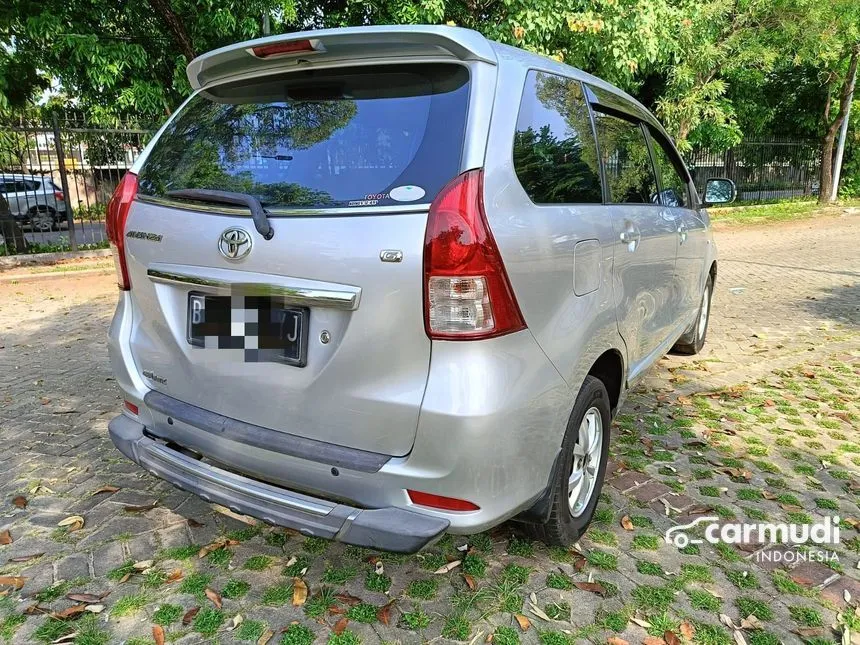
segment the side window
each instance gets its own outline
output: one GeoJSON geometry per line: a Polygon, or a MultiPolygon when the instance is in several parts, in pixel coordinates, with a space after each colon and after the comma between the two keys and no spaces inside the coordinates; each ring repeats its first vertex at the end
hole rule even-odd
{"type": "Polygon", "coordinates": [[[682,163],[670,145],[660,133],[649,127],[649,131],[652,139],[655,164],[660,177],[661,193],[661,201],[664,206],[675,207],[685,207],[689,205],[688,185],[683,170],[682,163]]]}
{"type": "Polygon", "coordinates": [[[581,84],[577,81],[552,74],[530,71],[527,77],[519,112],[513,148],[514,169],[521,184],[533,202],[540,204],[575,203],[602,203],[602,192],[598,158],[593,138],[588,108],[584,98],[581,84]]]}
{"type": "Polygon", "coordinates": [[[644,132],[638,122],[631,121],[601,112],[595,112],[597,136],[604,165],[605,176],[609,187],[610,202],[616,204],[647,203],[659,203],[657,184],[644,132]]]}

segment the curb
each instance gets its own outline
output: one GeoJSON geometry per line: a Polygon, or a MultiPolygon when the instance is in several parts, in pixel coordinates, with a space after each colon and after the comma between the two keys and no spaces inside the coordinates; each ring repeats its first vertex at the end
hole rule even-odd
{"type": "Polygon", "coordinates": [[[100,268],[96,269],[91,269],[76,271],[66,271],[46,272],[27,274],[0,275],[0,284],[9,283],[38,281],[65,278],[77,276],[100,275],[106,275],[113,272],[114,268],[100,268]]]}
{"type": "Polygon", "coordinates": [[[109,257],[111,254],[111,249],[98,249],[94,250],[73,252],[59,252],[32,254],[22,254],[6,256],[0,256],[0,270],[12,268],[20,266],[47,265],[53,264],[63,260],[109,257]]]}

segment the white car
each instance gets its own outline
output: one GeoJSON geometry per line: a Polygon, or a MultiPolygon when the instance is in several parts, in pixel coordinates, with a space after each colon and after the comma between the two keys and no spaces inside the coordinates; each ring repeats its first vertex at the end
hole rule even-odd
{"type": "Polygon", "coordinates": [[[66,206],[65,195],[49,176],[42,176],[18,174],[0,174],[0,192],[6,199],[13,217],[21,224],[29,224],[34,230],[41,231],[58,230],[60,222],[66,220],[66,206]]]}

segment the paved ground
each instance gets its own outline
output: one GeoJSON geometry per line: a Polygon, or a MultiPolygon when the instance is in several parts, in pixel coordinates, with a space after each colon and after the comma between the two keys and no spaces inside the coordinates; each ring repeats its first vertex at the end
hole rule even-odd
{"type": "Polygon", "coordinates": [[[858,579],[860,475],[860,259],[856,249],[860,217],[844,217],[771,228],[720,232],[721,261],[708,352],[696,358],[667,357],[633,395],[618,420],[609,480],[593,526],[576,550],[549,549],[521,538],[512,524],[476,537],[447,539],[426,554],[398,558],[300,537],[266,527],[250,527],[145,474],[115,451],[106,437],[107,422],[120,409],[102,340],[116,299],[112,276],[69,277],[51,281],[0,285],[0,487],[3,503],[0,553],[0,636],[15,642],[50,642],[69,634],[76,644],[151,643],[162,636],[177,642],[359,643],[453,640],[500,643],[632,642],[772,645],[779,642],[839,642],[841,631],[860,632],[854,606],[860,596],[858,579]],[[724,521],[821,521],[837,512],[842,519],[838,561],[796,563],[797,551],[693,543],[680,551],[661,540],[667,527],[712,515],[724,521]],[[463,562],[448,573],[433,573],[451,559],[463,562]]]}

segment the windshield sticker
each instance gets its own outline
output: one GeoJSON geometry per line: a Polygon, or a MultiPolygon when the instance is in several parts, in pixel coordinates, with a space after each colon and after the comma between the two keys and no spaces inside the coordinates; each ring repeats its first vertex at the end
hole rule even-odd
{"type": "Polygon", "coordinates": [[[419,186],[411,185],[406,185],[393,188],[389,194],[391,199],[400,202],[409,202],[421,199],[425,194],[425,190],[419,186]]]}

